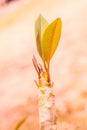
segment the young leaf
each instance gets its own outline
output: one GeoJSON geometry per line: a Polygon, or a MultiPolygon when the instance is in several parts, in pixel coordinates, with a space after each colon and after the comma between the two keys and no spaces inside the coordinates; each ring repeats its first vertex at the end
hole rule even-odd
{"type": "Polygon", "coordinates": [[[44,32],[42,39],[42,48],[41,46],[42,50],[43,58],[48,64],[55,51],[58,45],[59,39],[60,41],[61,31],[62,23],[60,18],[58,18],[55,20],[50,24],[48,26],[44,32]]]}
{"type": "Polygon", "coordinates": [[[41,42],[43,33],[46,28],[48,24],[48,23],[42,15],[39,15],[39,16],[35,23],[35,33],[36,39],[37,49],[40,56],[42,57],[42,50],[41,45],[42,43],[41,42]]]}

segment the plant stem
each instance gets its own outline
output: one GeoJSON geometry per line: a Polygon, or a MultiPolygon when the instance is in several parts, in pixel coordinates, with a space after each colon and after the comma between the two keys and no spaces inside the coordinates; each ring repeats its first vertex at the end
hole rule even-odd
{"type": "Polygon", "coordinates": [[[43,85],[43,86],[39,88],[38,92],[38,96],[39,110],[39,116],[40,130],[57,130],[57,123],[56,125],[57,121],[57,118],[55,106],[55,96],[53,92],[53,87],[51,84],[50,86],[46,84],[49,84],[47,83],[42,79],[39,80],[43,80],[41,81],[46,83],[44,84],[43,85]]]}
{"type": "Polygon", "coordinates": [[[44,71],[41,65],[39,63],[39,66],[35,57],[33,57],[33,63],[38,75],[38,80],[39,80],[38,84],[35,80],[35,82],[38,87],[38,101],[39,113],[39,117],[40,129],[38,130],[57,130],[57,117],[55,105],[55,96],[53,92],[53,83],[52,85],[50,81],[48,81],[48,73],[44,71]]]}

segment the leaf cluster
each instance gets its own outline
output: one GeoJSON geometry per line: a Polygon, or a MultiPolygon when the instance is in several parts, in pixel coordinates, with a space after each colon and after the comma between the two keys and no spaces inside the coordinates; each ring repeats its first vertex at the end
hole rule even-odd
{"type": "Polygon", "coordinates": [[[40,14],[35,23],[35,29],[36,43],[38,52],[44,64],[44,67],[48,75],[49,80],[48,78],[49,81],[50,79],[49,71],[50,61],[55,52],[58,45],[60,39],[62,26],[62,22],[60,18],[55,19],[52,23],[48,24],[47,20],[41,15],[40,14]]]}

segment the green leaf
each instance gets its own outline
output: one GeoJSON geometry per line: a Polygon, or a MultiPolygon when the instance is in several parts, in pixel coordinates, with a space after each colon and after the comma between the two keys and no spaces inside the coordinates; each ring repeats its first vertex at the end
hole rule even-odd
{"type": "Polygon", "coordinates": [[[22,119],[17,125],[15,129],[15,130],[19,130],[20,128],[25,122],[27,118],[28,117],[26,117],[22,119]]]}
{"type": "Polygon", "coordinates": [[[48,24],[48,23],[42,15],[40,14],[35,23],[35,33],[36,39],[37,49],[40,56],[42,57],[42,51],[41,44],[43,43],[41,43],[44,30],[45,30],[48,24]]]}
{"type": "Polygon", "coordinates": [[[48,64],[50,61],[50,60],[54,53],[58,45],[60,38],[61,34],[62,22],[60,18],[58,18],[55,20],[50,24],[48,26],[44,32],[42,39],[42,48],[41,46],[42,50],[43,58],[48,64]]]}

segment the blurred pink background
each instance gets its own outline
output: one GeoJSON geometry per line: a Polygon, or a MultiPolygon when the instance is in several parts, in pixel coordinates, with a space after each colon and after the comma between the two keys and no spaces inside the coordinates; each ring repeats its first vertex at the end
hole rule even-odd
{"type": "Polygon", "coordinates": [[[68,111],[80,112],[80,113],[84,111],[81,116],[83,115],[87,117],[87,103],[86,105],[87,99],[87,0],[56,0],[52,1],[48,0],[27,0],[23,1],[18,2],[14,2],[10,4],[6,7],[5,5],[4,9],[0,6],[0,123],[0,130],[13,130],[19,120],[24,116],[29,114],[28,122],[31,124],[35,124],[31,127],[31,130],[35,129],[38,130],[38,117],[37,98],[38,90],[34,82],[34,79],[37,79],[37,75],[34,69],[32,62],[33,53],[41,63],[41,60],[37,53],[36,46],[34,31],[34,24],[36,19],[40,13],[47,19],[49,23],[59,16],[62,20],[62,33],[60,43],[56,52],[51,62],[51,78],[54,83],[54,89],[56,96],[56,105],[58,112],[64,114],[68,111]]]}

